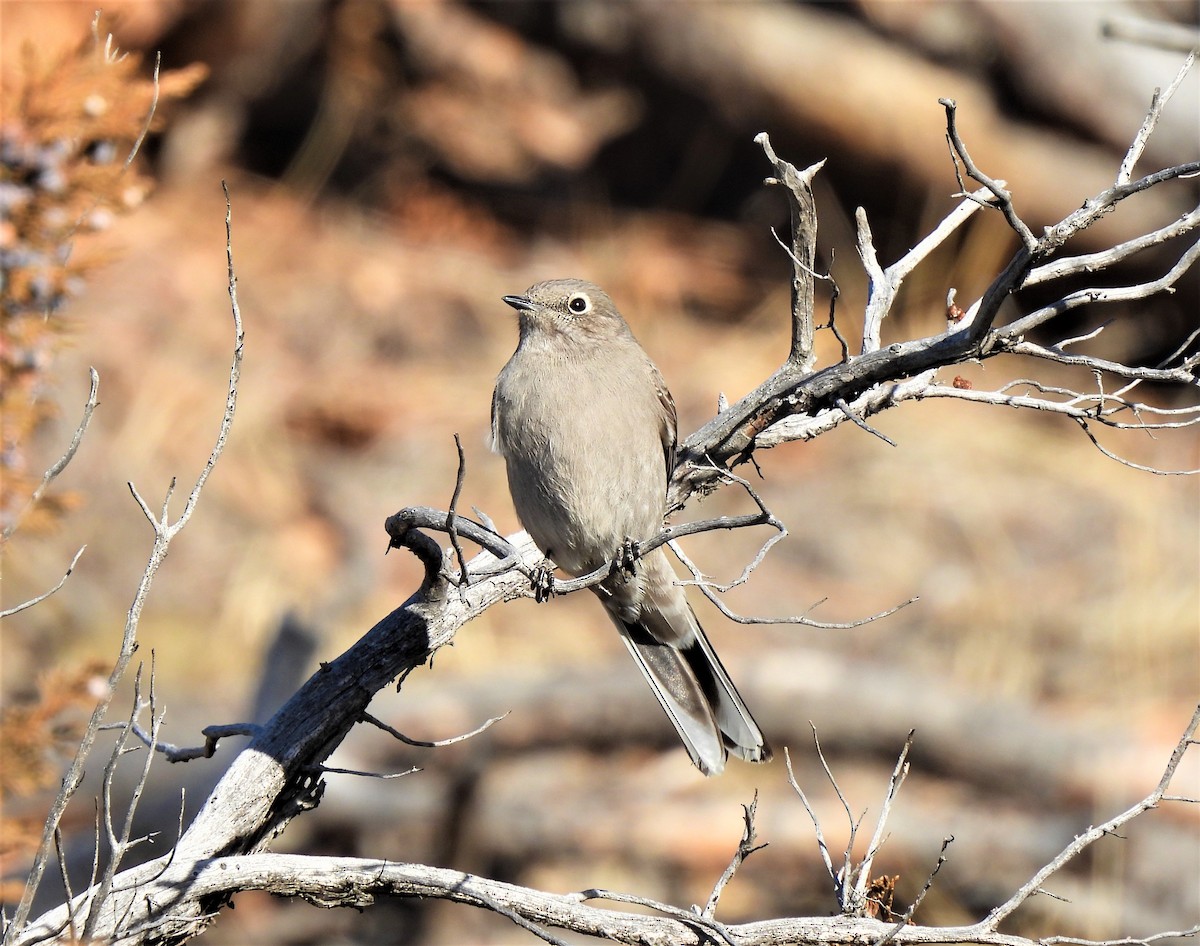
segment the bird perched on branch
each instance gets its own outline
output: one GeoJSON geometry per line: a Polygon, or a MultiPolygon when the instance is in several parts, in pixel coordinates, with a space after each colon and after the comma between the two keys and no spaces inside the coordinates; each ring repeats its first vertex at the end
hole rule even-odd
{"type": "Polygon", "coordinates": [[[519,343],[498,377],[492,401],[493,448],[505,458],[511,495],[520,520],[543,554],[572,576],[584,575],[611,561],[627,560],[594,589],[695,763],[706,776],[722,772],[728,752],[751,762],[768,761],[772,752],[705,635],[661,546],[638,558],[636,545],[657,535],[663,527],[668,479],[675,463],[676,407],[663,379],[604,290],[583,280],[563,279],[537,283],[523,294],[502,297],[519,314],[519,343]]]}

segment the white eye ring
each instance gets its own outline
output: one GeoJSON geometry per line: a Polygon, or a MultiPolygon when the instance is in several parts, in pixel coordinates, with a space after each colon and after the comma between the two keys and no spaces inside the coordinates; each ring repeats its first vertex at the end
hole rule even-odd
{"type": "Polygon", "coordinates": [[[575,293],[568,299],[567,306],[568,310],[573,314],[578,315],[583,315],[590,311],[592,307],[591,301],[587,294],[583,293],[575,293]]]}

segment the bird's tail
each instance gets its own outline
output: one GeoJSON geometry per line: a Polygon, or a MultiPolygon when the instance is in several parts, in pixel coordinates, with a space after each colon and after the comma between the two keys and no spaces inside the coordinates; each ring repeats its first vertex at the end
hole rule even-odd
{"type": "Polygon", "coordinates": [[[695,765],[706,775],[717,775],[723,770],[728,752],[750,762],[766,762],[772,757],[771,749],[698,623],[692,614],[693,633],[679,644],[664,643],[654,637],[642,622],[629,622],[610,612],[625,643],[677,731],[695,765]]]}

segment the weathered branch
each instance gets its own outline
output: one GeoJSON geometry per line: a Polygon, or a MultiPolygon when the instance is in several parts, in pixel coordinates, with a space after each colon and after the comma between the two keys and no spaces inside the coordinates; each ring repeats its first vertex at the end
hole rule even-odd
{"type": "Polygon", "coordinates": [[[788,362],[803,372],[811,371],[816,359],[814,347],[815,271],[817,216],[811,181],[825,164],[823,160],[801,171],[793,165],[777,156],[772,147],[767,133],[762,132],[755,139],[775,169],[775,177],[766,179],[768,184],[776,183],[786,186],[791,217],[792,244],[789,253],[793,266],[791,289],[792,330],[788,362]]]}
{"type": "MultiPolygon", "coordinates": [[[[165,500],[162,517],[156,520],[144,501],[133,491],[135,498],[154,527],[155,537],[153,546],[128,613],[117,658],[109,675],[105,691],[88,720],[82,738],[47,817],[41,839],[21,898],[5,929],[3,941],[6,945],[15,941],[26,925],[35,895],[40,884],[54,843],[54,838],[67,807],[82,781],[85,764],[104,718],[137,648],[137,635],[141,614],[156,573],[166,556],[170,543],[190,518],[209,475],[223,452],[236,407],[244,340],[244,334],[237,296],[232,249],[231,205],[226,187],[226,246],[229,293],[234,324],[235,341],[225,407],[215,445],[191,492],[180,518],[173,523],[168,520],[165,500]]],[[[168,500],[174,485],[173,481],[167,492],[168,500]]]]}
{"type": "MultiPolygon", "coordinates": [[[[369,906],[378,895],[443,899],[492,910],[526,926],[555,927],[617,942],[706,943],[716,938],[743,946],[783,942],[868,944],[887,940],[903,944],[973,943],[982,946],[1030,946],[1043,941],[999,932],[1000,923],[1041,888],[1047,879],[1090,846],[1166,800],[1198,801],[1167,794],[1187,750],[1195,744],[1200,712],[1199,705],[1175,748],[1157,785],[1144,799],[1117,816],[1082,833],[1006,901],[977,924],[951,928],[888,923],[852,916],[792,918],[732,925],[718,924],[710,917],[633,896],[593,890],[567,895],[556,895],[441,868],[357,858],[251,853],[201,857],[164,870],[162,860],[121,873],[119,885],[107,900],[104,916],[129,916],[130,925],[111,935],[117,943],[181,942],[200,931],[210,918],[200,905],[223,902],[230,894],[253,889],[302,898],[319,906],[369,906]],[[650,916],[598,909],[583,902],[598,898],[648,905],[665,915],[650,916]],[[149,914],[143,908],[150,901],[160,909],[149,914]]],[[[71,904],[43,916],[18,942],[41,942],[67,931],[71,921],[71,904]]],[[[1104,941],[1107,946],[1195,934],[1200,928],[1139,938],[1104,941]]],[[[838,876],[844,885],[852,872],[849,860],[838,876]]],[[[891,799],[904,761],[903,754],[892,779],[891,799]]],[[[752,830],[748,827],[742,843],[753,846],[752,830]]],[[[1069,938],[1055,938],[1060,943],[1083,943],[1069,938]]]]}
{"type": "MultiPolygon", "coordinates": [[[[213,858],[196,863],[187,878],[186,897],[217,904],[239,891],[260,890],[282,896],[297,897],[318,906],[365,908],[382,895],[421,899],[437,898],[523,918],[542,927],[553,927],[612,942],[634,944],[656,943],[695,946],[714,943],[713,923],[674,908],[671,915],[659,916],[621,912],[592,906],[582,901],[608,892],[592,891],[558,895],[443,868],[360,858],[261,853],[213,858]]],[[[904,945],[970,943],[982,946],[1036,946],[1039,940],[988,929],[981,924],[952,927],[906,926],[900,929],[875,919],[834,916],[830,917],[793,917],[737,924],[720,924],[727,941],[742,946],[767,946],[780,943],[804,943],[813,946],[871,946],[896,930],[890,940],[904,945]]],[[[203,923],[178,921],[164,927],[145,922],[131,927],[119,943],[158,941],[182,942],[201,928],[203,923]]],[[[1095,946],[1117,946],[1147,939],[1110,940],[1095,946]]],[[[1190,935],[1194,931],[1182,931],[1162,936],[1190,935]]],[[[629,902],[645,904],[644,898],[628,898],[629,902]]]]}

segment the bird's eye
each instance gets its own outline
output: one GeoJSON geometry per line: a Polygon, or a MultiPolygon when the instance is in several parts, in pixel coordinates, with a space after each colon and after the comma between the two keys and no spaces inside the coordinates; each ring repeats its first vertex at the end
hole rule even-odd
{"type": "Polygon", "coordinates": [[[570,312],[577,315],[581,315],[587,313],[591,308],[591,302],[588,296],[583,293],[576,293],[569,298],[567,305],[570,312]]]}

